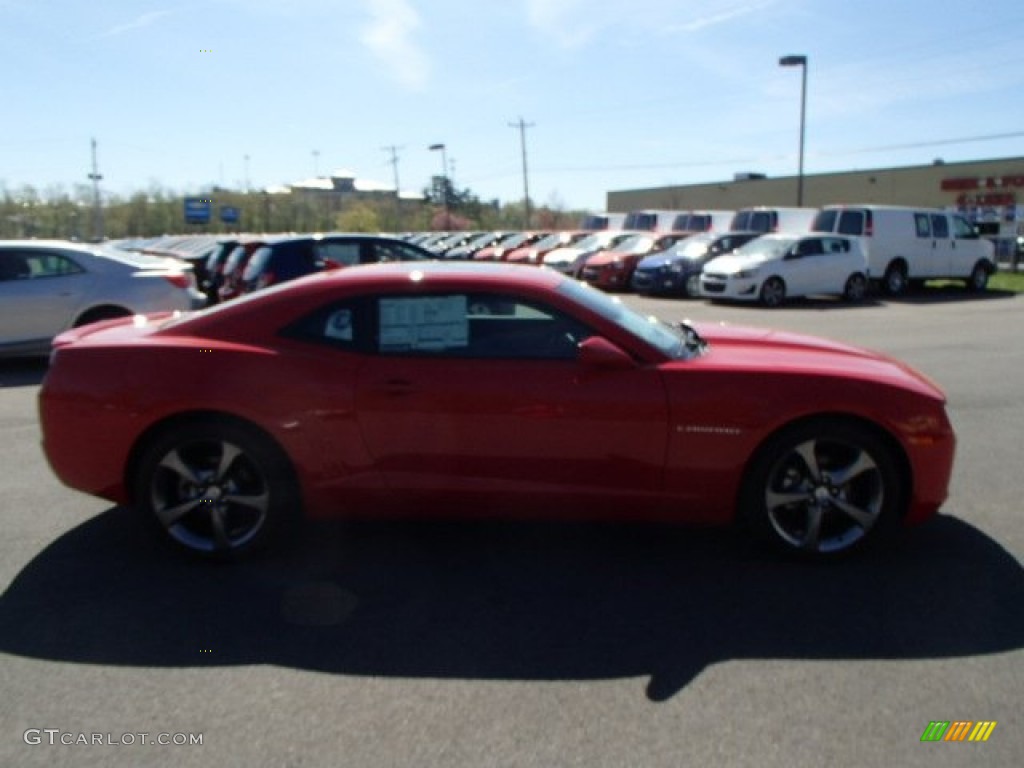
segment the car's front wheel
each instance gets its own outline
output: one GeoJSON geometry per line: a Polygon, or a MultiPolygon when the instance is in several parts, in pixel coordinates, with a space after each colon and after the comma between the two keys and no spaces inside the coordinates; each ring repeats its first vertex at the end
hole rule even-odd
{"type": "Polygon", "coordinates": [[[776,435],[763,446],[749,468],[741,495],[741,513],[753,529],[775,546],[790,554],[818,558],[835,557],[860,548],[890,532],[900,515],[904,494],[896,459],[891,448],[872,431],[857,423],[831,419],[821,419],[802,424],[776,435]]]}
{"type": "Polygon", "coordinates": [[[152,442],[143,454],[135,490],[136,505],[172,543],[192,554],[209,559],[227,559],[256,550],[265,544],[273,532],[291,517],[298,499],[289,462],[281,450],[270,438],[254,428],[237,422],[213,419],[175,426],[152,442]]]}
{"type": "Polygon", "coordinates": [[[847,301],[856,303],[864,300],[867,292],[867,281],[864,275],[859,273],[855,273],[848,278],[844,287],[843,296],[847,301]]]}
{"type": "Polygon", "coordinates": [[[967,289],[973,292],[984,292],[987,288],[990,274],[990,270],[984,262],[978,262],[973,268],[967,281],[967,289]]]}
{"type": "Polygon", "coordinates": [[[781,279],[777,277],[769,277],[762,285],[760,292],[760,299],[761,303],[768,307],[773,308],[780,306],[784,303],[786,296],[786,289],[785,285],[781,279]]]}

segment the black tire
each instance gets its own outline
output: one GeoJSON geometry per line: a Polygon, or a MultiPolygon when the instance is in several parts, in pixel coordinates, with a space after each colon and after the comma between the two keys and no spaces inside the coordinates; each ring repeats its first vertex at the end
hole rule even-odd
{"type": "Polygon", "coordinates": [[[891,296],[898,296],[903,294],[907,291],[908,285],[907,267],[901,262],[894,262],[889,265],[886,270],[882,280],[882,286],[885,293],[891,296]]]}
{"type": "Polygon", "coordinates": [[[165,538],[180,549],[204,559],[227,560],[250,554],[264,546],[275,533],[294,520],[299,497],[289,461],[281,449],[267,436],[257,429],[240,422],[215,419],[202,422],[190,422],[175,426],[159,436],[147,447],[140,462],[134,489],[135,505],[165,538]]]}
{"type": "Polygon", "coordinates": [[[967,291],[978,293],[983,292],[987,289],[991,270],[985,262],[978,261],[974,266],[966,282],[967,291]]]}
{"type": "Polygon", "coordinates": [[[869,429],[854,422],[829,418],[805,422],[776,434],[761,447],[749,467],[741,490],[739,516],[761,537],[778,550],[791,556],[815,559],[831,559],[843,556],[885,539],[891,534],[901,516],[906,496],[896,458],[888,444],[869,429]]]}
{"type": "Polygon", "coordinates": [[[762,304],[767,307],[774,308],[781,306],[785,302],[786,296],[786,290],[785,283],[779,277],[770,277],[764,281],[760,290],[759,297],[762,304]]]}
{"type": "Polygon", "coordinates": [[[864,301],[868,289],[866,277],[860,273],[853,273],[847,280],[843,292],[843,298],[852,303],[858,303],[864,301]]]}
{"type": "Polygon", "coordinates": [[[132,312],[122,307],[108,306],[89,310],[76,319],[73,325],[77,328],[89,324],[117,318],[131,316],[132,312]]]}
{"type": "Polygon", "coordinates": [[[683,288],[683,296],[690,298],[697,298],[701,296],[700,283],[700,274],[698,273],[690,276],[684,281],[683,288]]]}

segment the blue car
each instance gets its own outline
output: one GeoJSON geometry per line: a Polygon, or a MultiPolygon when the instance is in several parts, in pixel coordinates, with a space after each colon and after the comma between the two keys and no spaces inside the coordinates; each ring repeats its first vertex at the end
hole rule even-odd
{"type": "Polygon", "coordinates": [[[704,264],[716,257],[727,253],[763,234],[750,231],[736,232],[703,232],[680,240],[667,249],[651,254],[639,262],[632,279],[632,288],[640,294],[668,294],[695,297],[700,295],[700,275],[704,264]]]}

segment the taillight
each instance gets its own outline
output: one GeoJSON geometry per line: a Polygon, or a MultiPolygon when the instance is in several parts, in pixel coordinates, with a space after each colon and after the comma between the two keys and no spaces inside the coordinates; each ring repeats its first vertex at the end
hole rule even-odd
{"type": "Polygon", "coordinates": [[[869,210],[865,212],[866,218],[864,228],[864,235],[869,237],[873,236],[873,219],[872,212],[869,210]]]}
{"type": "Polygon", "coordinates": [[[164,278],[175,286],[181,289],[187,289],[192,287],[194,279],[191,273],[179,272],[172,273],[164,274],[164,278]]]}

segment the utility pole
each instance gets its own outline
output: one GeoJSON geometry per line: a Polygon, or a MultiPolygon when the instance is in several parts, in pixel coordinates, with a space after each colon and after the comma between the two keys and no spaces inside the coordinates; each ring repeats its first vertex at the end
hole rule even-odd
{"type": "Polygon", "coordinates": [[[87,176],[93,182],[93,206],[94,210],[93,225],[93,239],[97,242],[102,241],[104,228],[103,223],[103,215],[100,196],[99,182],[103,178],[98,169],[97,152],[97,143],[94,137],[91,141],[92,165],[92,172],[87,176]]]}
{"type": "Polygon", "coordinates": [[[526,123],[521,116],[517,123],[508,123],[509,127],[518,128],[520,132],[522,160],[524,191],[524,207],[525,211],[524,222],[524,229],[529,230],[531,217],[530,210],[530,203],[528,181],[527,152],[526,145],[526,128],[530,128],[534,127],[534,123],[526,123]]]}
{"type": "Polygon", "coordinates": [[[396,231],[401,230],[401,212],[399,171],[398,162],[398,151],[402,147],[391,145],[382,148],[383,151],[390,152],[391,158],[389,162],[392,165],[395,190],[395,227],[396,231]]]}

